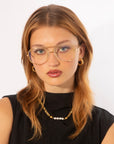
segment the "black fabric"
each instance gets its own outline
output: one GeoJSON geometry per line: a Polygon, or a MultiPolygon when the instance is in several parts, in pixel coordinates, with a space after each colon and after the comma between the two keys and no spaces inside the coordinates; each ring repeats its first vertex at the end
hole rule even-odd
{"type": "MultiPolygon", "coordinates": [[[[13,118],[14,116],[12,130],[10,137],[9,144],[100,144],[102,141],[108,130],[113,123],[114,121],[114,116],[107,111],[103,109],[96,106],[93,106],[92,114],[93,118],[93,120],[88,119],[88,121],[86,125],[82,131],[76,138],[72,140],[68,139],[68,136],[74,132],[75,128],[72,120],[72,116],[68,117],[70,118],[64,121],[60,120],[55,120],[51,119],[45,114],[43,109],[38,117],[42,127],[42,137],[38,140],[34,139],[33,141],[28,141],[28,139],[32,137],[33,133],[33,131],[31,128],[31,124],[29,119],[23,112],[21,107],[16,98],[16,95],[11,95],[9,96],[5,96],[9,98],[12,106],[13,114],[13,118]]],[[[71,109],[72,105],[73,93],[56,93],[58,94],[45,92],[46,99],[45,104],[45,106],[50,114],[54,116],[63,117],[65,117],[71,109]]]]}

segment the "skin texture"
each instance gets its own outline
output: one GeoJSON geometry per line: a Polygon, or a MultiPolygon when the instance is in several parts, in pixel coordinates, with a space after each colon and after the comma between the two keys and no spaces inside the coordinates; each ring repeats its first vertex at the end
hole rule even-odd
{"type": "Polygon", "coordinates": [[[114,125],[113,123],[107,132],[101,144],[113,144],[114,142],[114,125]]]}
{"type": "MultiPolygon", "coordinates": [[[[33,64],[36,72],[39,77],[43,80],[45,88],[46,91],[51,92],[56,92],[60,93],[69,92],[73,91],[74,80],[74,76],[78,66],[78,63],[79,59],[83,58],[84,54],[84,47],[81,46],[79,47],[77,38],[70,32],[67,30],[62,28],[56,27],[41,27],[41,28],[33,32],[31,36],[30,43],[30,47],[33,48],[33,45],[39,44],[46,47],[51,46],[53,46],[58,45],[56,44],[65,40],[69,40],[71,44],[72,43],[75,44],[77,48],[78,48],[76,52],[76,56],[73,60],[72,62],[65,62],[58,59],[54,54],[55,53],[50,53],[48,60],[44,63],[40,65],[33,64]],[[55,69],[60,70],[62,71],[62,75],[56,78],[52,78],[47,75],[47,72],[55,69]]],[[[48,49],[50,49],[51,52],[53,48],[54,47],[48,49]]]]}
{"type": "Polygon", "coordinates": [[[9,139],[12,127],[13,119],[13,114],[11,104],[8,98],[2,98],[4,99],[0,99],[0,144],[8,144],[9,139]]]}

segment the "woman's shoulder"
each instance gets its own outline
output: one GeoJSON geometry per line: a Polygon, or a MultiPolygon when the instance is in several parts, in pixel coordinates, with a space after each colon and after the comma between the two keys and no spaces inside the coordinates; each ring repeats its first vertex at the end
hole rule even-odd
{"type": "Polygon", "coordinates": [[[114,115],[107,110],[105,109],[94,105],[92,111],[92,113],[93,119],[103,122],[103,121],[108,123],[111,122],[111,123],[114,122],[114,115]]]}
{"type": "Polygon", "coordinates": [[[21,105],[17,99],[17,94],[14,94],[10,95],[6,95],[2,97],[1,101],[8,101],[5,103],[9,103],[9,105],[10,105],[13,116],[13,119],[15,119],[15,118],[20,116],[20,114],[24,114],[23,110],[21,105]]]}
{"type": "Polygon", "coordinates": [[[16,95],[6,95],[8,96],[4,96],[0,99],[0,103],[1,111],[5,110],[6,111],[12,111],[13,108],[11,108],[15,106],[13,105],[16,105],[16,95]]]}
{"type": "Polygon", "coordinates": [[[17,107],[19,107],[19,102],[17,100],[17,95],[15,94],[11,94],[13,95],[9,95],[3,96],[2,100],[3,99],[6,99],[6,101],[10,102],[13,113],[13,115],[15,115],[17,107]]]}
{"type": "Polygon", "coordinates": [[[2,97],[4,98],[0,99],[0,137],[1,135],[0,143],[7,143],[9,138],[12,127],[13,119],[13,113],[11,104],[10,100],[6,97],[2,97]]]}
{"type": "Polygon", "coordinates": [[[11,103],[12,102],[16,102],[17,100],[17,95],[15,94],[11,94],[13,95],[6,95],[2,97],[2,99],[5,98],[9,99],[11,103]]]}
{"type": "Polygon", "coordinates": [[[10,111],[8,112],[12,111],[12,105],[9,98],[6,96],[4,96],[4,98],[3,96],[1,100],[0,98],[0,112],[5,111],[3,112],[10,111]]]}
{"type": "Polygon", "coordinates": [[[110,129],[114,122],[114,115],[107,110],[103,108],[97,106],[93,106],[92,113],[92,120],[90,124],[90,127],[93,132],[94,130],[94,134],[98,135],[99,138],[100,136],[100,141],[102,141],[107,133],[109,129],[110,129]]]}

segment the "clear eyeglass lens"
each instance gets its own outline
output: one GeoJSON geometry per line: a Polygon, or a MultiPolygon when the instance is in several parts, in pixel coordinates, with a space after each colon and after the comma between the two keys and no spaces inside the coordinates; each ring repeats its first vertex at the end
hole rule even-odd
{"type": "Polygon", "coordinates": [[[75,46],[71,45],[64,45],[66,46],[62,46],[58,48],[57,52],[57,56],[63,61],[72,61],[74,59],[75,55],[75,50],[76,50],[75,46]]]}
{"type": "Polygon", "coordinates": [[[29,58],[31,62],[36,64],[40,64],[44,63],[47,59],[47,53],[46,49],[40,48],[36,48],[38,49],[31,49],[29,52],[29,58]]]}
{"type": "MultiPolygon", "coordinates": [[[[65,45],[63,45],[57,46],[55,48],[55,52],[58,58],[63,61],[72,61],[74,58],[76,54],[76,46],[69,44],[65,45]]],[[[47,61],[48,57],[48,53],[50,53],[47,48],[38,48],[34,49],[30,49],[28,53],[29,59],[32,63],[41,64],[45,63],[47,61]]]]}

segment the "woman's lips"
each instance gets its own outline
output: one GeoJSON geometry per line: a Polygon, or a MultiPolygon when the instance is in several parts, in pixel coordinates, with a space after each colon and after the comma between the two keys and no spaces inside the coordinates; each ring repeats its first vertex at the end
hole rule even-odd
{"type": "Polygon", "coordinates": [[[50,70],[47,74],[48,76],[54,78],[59,77],[62,73],[62,71],[58,70],[50,70]]]}

